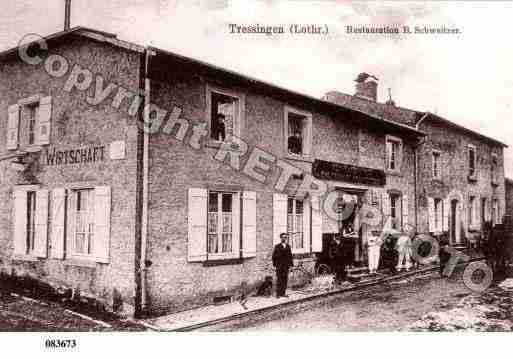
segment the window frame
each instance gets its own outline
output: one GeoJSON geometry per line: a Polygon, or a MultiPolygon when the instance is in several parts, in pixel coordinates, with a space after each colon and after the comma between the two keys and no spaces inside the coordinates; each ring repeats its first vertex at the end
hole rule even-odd
{"type": "Polygon", "coordinates": [[[206,254],[207,258],[206,261],[213,261],[227,259],[239,258],[241,249],[236,242],[241,242],[241,229],[234,226],[237,222],[233,219],[237,216],[239,219],[238,223],[240,228],[242,213],[242,208],[240,204],[242,193],[242,191],[231,190],[227,189],[213,189],[207,189],[207,197],[206,220],[207,224],[206,233],[206,254]],[[218,200],[217,209],[217,240],[218,248],[222,248],[222,236],[223,232],[218,230],[222,227],[222,195],[229,194],[232,196],[231,205],[231,252],[210,252],[209,237],[209,217],[210,197],[211,193],[217,193],[218,195],[217,202],[218,200]],[[240,203],[237,205],[236,201],[240,203]]]}
{"type": "Polygon", "coordinates": [[[313,139],[313,116],[311,112],[306,111],[287,105],[284,108],[283,125],[284,153],[286,158],[293,159],[307,160],[308,161],[312,159],[313,139]],[[305,125],[302,129],[302,154],[296,154],[289,152],[288,143],[289,135],[289,114],[291,113],[298,116],[302,116],[306,122],[306,126],[304,121],[303,124],[305,125]]]}
{"type": "Polygon", "coordinates": [[[467,147],[467,163],[468,169],[467,173],[469,178],[473,179],[477,178],[477,150],[476,146],[472,144],[468,144],[467,147]],[[471,153],[473,153],[473,169],[471,166],[471,153]]]}
{"type": "Polygon", "coordinates": [[[293,254],[300,253],[307,253],[309,249],[308,246],[307,239],[310,237],[304,232],[305,224],[307,220],[306,216],[309,215],[305,212],[308,207],[306,205],[307,198],[300,198],[292,196],[287,196],[287,232],[289,235],[290,243],[289,243],[293,254]],[[289,232],[289,219],[288,204],[289,200],[293,200],[292,215],[293,232],[289,232]],[[297,231],[297,215],[298,217],[297,208],[297,203],[299,200],[302,204],[301,221],[301,226],[300,231],[297,231]],[[302,239],[302,247],[296,247],[293,238],[293,234],[298,234],[296,233],[301,233],[302,239]]]}
{"type": "Polygon", "coordinates": [[[444,212],[444,208],[443,199],[434,197],[433,201],[434,207],[435,231],[440,232],[444,231],[443,230],[444,212]]]}
{"type": "Polygon", "coordinates": [[[394,173],[396,174],[401,172],[403,156],[403,142],[401,138],[395,136],[389,135],[385,135],[385,168],[386,172],[390,173],[394,173]],[[394,156],[394,168],[391,168],[393,150],[394,148],[393,143],[397,144],[397,152],[394,156]],[[389,143],[392,143],[391,149],[392,151],[389,155],[389,143]]]}
{"type": "Polygon", "coordinates": [[[245,96],[243,93],[236,91],[209,84],[206,84],[206,106],[208,139],[206,144],[212,147],[219,147],[223,143],[229,142],[229,136],[227,135],[224,141],[216,140],[211,137],[212,131],[212,93],[214,93],[238,99],[238,109],[233,124],[233,136],[240,139],[242,135],[242,131],[245,121],[244,114],[245,116],[245,96]]]}
{"type": "Polygon", "coordinates": [[[32,148],[39,147],[39,134],[40,110],[40,103],[43,96],[40,93],[35,95],[21,99],[18,102],[19,113],[18,132],[19,139],[18,146],[24,146],[28,148],[32,148]],[[36,109],[35,113],[34,130],[34,142],[30,144],[29,137],[30,137],[29,130],[29,123],[24,121],[26,120],[24,114],[28,107],[35,107],[36,109]]]}
{"type": "Polygon", "coordinates": [[[474,229],[477,223],[475,222],[476,216],[476,204],[477,196],[473,194],[469,194],[468,198],[467,209],[467,213],[468,219],[467,217],[467,222],[469,229],[474,229]]]}
{"type": "Polygon", "coordinates": [[[441,161],[441,151],[437,150],[433,150],[432,153],[432,175],[433,179],[435,179],[440,180],[442,176],[441,175],[441,165],[440,167],[441,161]]]}
{"type": "Polygon", "coordinates": [[[403,194],[394,192],[388,192],[389,210],[389,215],[392,220],[392,228],[397,229],[401,229],[403,224],[402,221],[403,216],[402,199],[403,194]]]}
{"type": "MultiPolygon", "coordinates": [[[[74,220],[73,227],[73,232],[71,233],[71,237],[68,242],[70,245],[70,258],[84,259],[90,261],[95,261],[94,248],[94,243],[96,239],[95,226],[95,210],[94,205],[95,201],[94,197],[95,193],[95,187],[86,186],[78,188],[74,187],[69,189],[68,200],[69,202],[68,207],[72,204],[76,207],[69,209],[73,211],[72,219],[74,220]],[[77,238],[77,230],[76,226],[77,222],[78,200],[77,196],[78,192],[83,192],[85,191],[92,193],[93,199],[89,201],[92,206],[88,211],[89,217],[92,221],[93,228],[91,233],[87,232],[92,238],[88,246],[88,253],[77,252],[76,244],[77,238]]],[[[86,231],[82,234],[86,235],[86,231]]]]}
{"type": "Polygon", "coordinates": [[[34,256],[35,245],[36,225],[37,199],[37,190],[26,190],[27,200],[27,206],[26,210],[27,215],[26,230],[25,254],[29,256],[34,256]]]}
{"type": "Polygon", "coordinates": [[[497,153],[493,152],[492,151],[491,158],[491,183],[495,185],[498,185],[498,172],[499,164],[498,157],[497,153]]]}

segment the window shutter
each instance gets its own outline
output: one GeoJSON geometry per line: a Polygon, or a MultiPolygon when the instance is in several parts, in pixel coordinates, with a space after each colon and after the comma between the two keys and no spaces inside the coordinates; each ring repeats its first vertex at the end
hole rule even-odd
{"type": "Polygon", "coordinates": [[[8,118],[7,141],[7,150],[13,150],[17,149],[18,145],[19,127],[19,119],[20,115],[19,110],[19,106],[16,104],[8,107],[8,118]]]}
{"type": "Polygon", "coordinates": [[[243,222],[243,231],[242,242],[243,240],[242,253],[244,258],[255,257],[256,255],[256,192],[243,192],[243,216],[242,214],[243,222]]]}
{"type": "Polygon", "coordinates": [[[390,215],[390,200],[389,196],[387,192],[383,192],[382,195],[382,212],[384,216],[383,221],[383,223],[385,223],[390,215]]]}
{"type": "Polygon", "coordinates": [[[35,255],[40,258],[47,258],[48,221],[48,198],[49,194],[48,190],[38,190],[36,193],[36,202],[35,225],[34,250],[35,255]]]}
{"type": "Polygon", "coordinates": [[[27,232],[26,234],[27,224],[27,191],[15,190],[14,193],[14,222],[13,234],[14,250],[14,254],[21,255],[25,254],[26,250],[26,240],[27,232]]]}
{"type": "Polygon", "coordinates": [[[479,228],[481,223],[480,214],[480,201],[478,196],[476,196],[474,200],[474,209],[473,216],[474,214],[474,219],[473,223],[474,223],[476,228],[479,228]]]}
{"type": "Polygon", "coordinates": [[[320,200],[318,196],[311,196],[311,209],[312,214],[311,218],[312,236],[312,252],[322,252],[322,215],[320,207],[320,200]]]}
{"type": "Polygon", "coordinates": [[[101,263],[109,263],[110,236],[111,204],[111,188],[107,186],[99,186],[95,188],[94,199],[94,230],[93,251],[96,262],[101,263]]]}
{"type": "Polygon", "coordinates": [[[287,195],[279,193],[274,193],[273,196],[273,245],[280,243],[280,234],[287,232],[287,195]]]}
{"type": "Polygon", "coordinates": [[[405,231],[408,227],[409,223],[409,208],[408,197],[407,195],[403,195],[402,198],[402,215],[403,231],[405,231]]]}
{"type": "MultiPolygon", "coordinates": [[[[226,254],[231,258],[240,258],[241,252],[241,247],[240,249],[241,243],[241,197],[240,193],[233,193],[232,202],[232,250],[231,254],[226,254]]],[[[206,239],[206,235],[204,238],[206,239]]]]}
{"type": "Polygon", "coordinates": [[[41,98],[39,106],[38,115],[38,122],[37,141],[38,145],[45,145],[50,143],[51,124],[52,102],[52,96],[48,96],[41,98]]]}
{"type": "Polygon", "coordinates": [[[188,261],[191,262],[203,261],[207,259],[207,190],[200,188],[190,188],[188,191],[188,261]]]}
{"type": "Polygon", "coordinates": [[[303,214],[302,223],[303,241],[304,245],[303,252],[306,253],[310,253],[312,248],[311,241],[310,231],[311,227],[311,197],[307,197],[303,199],[303,214]]]}
{"type": "Polygon", "coordinates": [[[65,221],[65,207],[66,203],[65,190],[61,188],[52,190],[51,206],[52,206],[51,214],[52,212],[51,229],[51,258],[60,259],[64,259],[65,221]]]}
{"type": "Polygon", "coordinates": [[[430,197],[428,197],[428,216],[429,228],[429,232],[435,232],[437,229],[435,225],[435,213],[434,198],[430,197]]]}
{"type": "Polygon", "coordinates": [[[68,200],[66,204],[67,206],[67,220],[66,218],[67,224],[66,234],[65,238],[66,242],[66,246],[69,250],[65,250],[70,254],[74,252],[74,248],[75,244],[74,242],[75,238],[76,212],[77,204],[76,202],[77,198],[75,190],[68,193],[68,200]]]}
{"type": "Polygon", "coordinates": [[[447,198],[443,200],[443,206],[442,210],[443,214],[443,231],[448,231],[449,229],[449,221],[450,203],[449,198],[447,198]]]}

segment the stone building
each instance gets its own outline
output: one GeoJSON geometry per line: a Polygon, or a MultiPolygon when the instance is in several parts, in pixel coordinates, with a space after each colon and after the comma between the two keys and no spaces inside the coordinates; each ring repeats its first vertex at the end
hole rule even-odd
{"type": "Polygon", "coordinates": [[[378,78],[365,74],[356,78],[356,90],[354,96],[334,91],[329,92],[324,96],[326,100],[392,121],[413,127],[427,135],[415,148],[415,161],[414,165],[415,179],[414,187],[415,193],[415,219],[413,223],[418,233],[430,233],[436,236],[446,234],[454,245],[465,246],[476,240],[482,230],[482,226],[487,220],[492,224],[501,223],[505,210],[504,167],[503,151],[506,145],[494,139],[468,129],[432,113],[416,111],[397,106],[391,98],[383,104],[377,101],[378,78]]]}
{"type": "Polygon", "coordinates": [[[331,92],[323,99],[317,99],[158,48],[147,48],[122,41],[112,34],[84,28],[75,28],[46,37],[46,45],[16,48],[0,53],[0,242],[0,270],[15,275],[27,275],[56,286],[70,287],[105,302],[110,308],[130,313],[174,311],[227,298],[238,292],[244,282],[251,288],[273,272],[270,256],[281,232],[289,232],[295,261],[290,283],[300,285],[313,275],[315,264],[330,238],[343,229],[355,227],[355,263],[365,264],[366,223],[359,223],[356,216],[344,217],[344,208],[369,206],[383,213],[397,229],[417,228],[424,232],[432,212],[429,198],[447,197],[455,187],[468,196],[472,187],[478,196],[497,201],[497,219],[504,209],[502,144],[430,115],[397,107],[392,101],[380,105],[376,100],[377,78],[363,73],[357,77],[357,97],[331,92]],[[465,169],[441,175],[448,187],[429,187],[428,178],[418,178],[427,170],[432,146],[446,158],[458,149],[464,159],[467,142],[479,149],[474,161],[478,183],[468,182],[465,169]],[[322,199],[334,193],[335,217],[328,215],[322,199]],[[440,139],[434,128],[437,123],[449,128],[455,136],[440,139]],[[498,185],[484,178],[490,173],[493,157],[498,185]]]}
{"type": "Polygon", "coordinates": [[[506,214],[512,216],[513,214],[513,180],[509,178],[505,178],[505,187],[506,207],[506,214]]]}

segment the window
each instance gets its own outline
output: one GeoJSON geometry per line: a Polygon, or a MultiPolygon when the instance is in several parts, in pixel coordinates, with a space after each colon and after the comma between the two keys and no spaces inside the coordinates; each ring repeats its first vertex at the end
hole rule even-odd
{"type": "Polygon", "coordinates": [[[75,214],[74,248],[74,253],[78,255],[90,255],[93,253],[94,237],[94,189],[82,189],[74,191],[73,195],[75,196],[74,200],[75,208],[74,207],[75,214]]]}
{"type": "Polygon", "coordinates": [[[296,199],[288,196],[287,207],[287,232],[291,241],[291,248],[294,250],[301,250],[305,248],[303,228],[303,221],[304,205],[303,200],[296,199]]]}
{"type": "Polygon", "coordinates": [[[498,176],[497,178],[498,170],[498,159],[496,154],[492,154],[491,172],[491,176],[492,184],[498,184],[498,176]]]}
{"type": "Polygon", "coordinates": [[[434,214],[435,228],[433,228],[437,231],[442,231],[443,225],[443,203],[442,199],[438,198],[434,198],[434,214]]]}
{"type": "Polygon", "coordinates": [[[475,223],[475,218],[476,212],[475,214],[476,207],[475,209],[476,204],[476,200],[475,196],[471,196],[473,195],[469,196],[468,209],[468,224],[469,226],[473,226],[475,223]]]}
{"type": "Polygon", "coordinates": [[[28,144],[33,146],[36,142],[37,120],[38,118],[39,103],[33,103],[25,106],[23,114],[27,125],[28,144]]]}
{"type": "Polygon", "coordinates": [[[399,203],[401,196],[397,194],[390,194],[390,215],[392,219],[392,228],[397,229],[399,229],[401,221],[400,214],[401,216],[400,201],[399,203]]]}
{"type": "Polygon", "coordinates": [[[386,162],[387,162],[386,166],[387,170],[394,171],[399,171],[401,166],[402,155],[401,153],[402,141],[398,138],[390,136],[386,136],[386,162]]]}
{"type": "Polygon", "coordinates": [[[440,152],[436,151],[435,150],[432,154],[432,172],[433,178],[438,179],[442,178],[441,177],[440,158],[440,152]]]}
{"type": "Polygon", "coordinates": [[[215,192],[209,192],[208,203],[208,253],[214,254],[221,253],[232,253],[233,229],[233,203],[234,199],[233,193],[215,192]]]}
{"type": "Polygon", "coordinates": [[[497,199],[493,199],[492,206],[492,215],[493,225],[500,223],[500,217],[498,200],[497,199]]]}
{"type": "Polygon", "coordinates": [[[468,155],[469,173],[468,171],[469,177],[475,177],[476,173],[476,151],[475,146],[471,145],[470,145],[468,147],[468,155]]]}
{"type": "Polygon", "coordinates": [[[26,211],[27,215],[26,230],[26,254],[30,254],[34,251],[35,245],[35,227],[36,205],[36,191],[27,191],[27,207],[26,211]]]}
{"type": "Polygon", "coordinates": [[[222,142],[228,139],[233,135],[240,136],[238,129],[240,120],[240,101],[238,97],[216,90],[209,90],[210,100],[210,136],[212,140],[222,142]]]}
{"type": "Polygon", "coordinates": [[[298,156],[309,156],[311,153],[312,119],[312,115],[309,113],[287,107],[285,109],[285,121],[284,125],[285,131],[286,149],[287,155],[298,156]]]}

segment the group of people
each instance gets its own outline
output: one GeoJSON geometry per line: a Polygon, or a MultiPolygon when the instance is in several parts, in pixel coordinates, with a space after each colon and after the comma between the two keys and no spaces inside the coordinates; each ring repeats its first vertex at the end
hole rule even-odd
{"type": "MultiPolygon", "coordinates": [[[[392,274],[402,270],[409,270],[413,265],[412,247],[413,246],[411,238],[407,235],[401,235],[395,236],[384,233],[378,230],[371,230],[367,237],[368,270],[370,274],[376,274],[379,267],[389,269],[392,274]]],[[[331,266],[335,275],[335,283],[340,284],[347,280],[347,269],[354,265],[355,242],[350,233],[346,232],[345,235],[337,234],[329,249],[331,261],[331,266]]],[[[288,243],[288,233],[282,233],[280,236],[280,243],[275,246],[272,256],[273,265],[276,270],[276,297],[287,297],[286,292],[289,271],[293,264],[293,259],[291,247],[288,243]]],[[[440,275],[445,276],[444,271],[445,267],[449,260],[451,255],[448,241],[443,239],[439,243],[440,275]]],[[[422,248],[417,248],[417,250],[422,250],[422,248]]]]}

